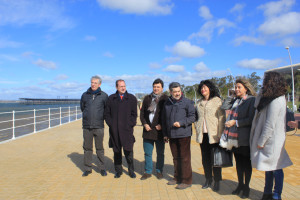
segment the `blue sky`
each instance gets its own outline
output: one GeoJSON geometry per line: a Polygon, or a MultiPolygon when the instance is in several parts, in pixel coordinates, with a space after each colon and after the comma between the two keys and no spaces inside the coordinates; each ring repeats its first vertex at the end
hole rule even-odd
{"type": "Polygon", "coordinates": [[[262,76],[266,69],[289,65],[289,56],[285,47],[289,45],[293,63],[300,63],[300,4],[294,0],[266,1],[262,0],[240,1],[228,0],[224,1],[218,0],[20,0],[16,1],[6,0],[0,0],[0,99],[13,100],[21,97],[44,98],[66,98],[80,98],[81,94],[90,86],[90,76],[98,74],[103,78],[102,89],[109,94],[115,92],[115,79],[124,79],[127,84],[127,90],[132,93],[145,92],[151,92],[151,85],[154,79],[160,77],[165,81],[166,85],[174,80],[186,85],[191,85],[212,77],[220,77],[228,75],[246,75],[256,72],[262,76]]]}

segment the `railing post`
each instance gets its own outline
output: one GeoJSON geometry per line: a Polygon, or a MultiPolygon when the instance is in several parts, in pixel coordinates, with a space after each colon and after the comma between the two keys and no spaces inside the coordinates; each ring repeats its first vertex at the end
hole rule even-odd
{"type": "Polygon", "coordinates": [[[60,108],[60,126],[61,124],[61,106],[60,108]]]}
{"type": "Polygon", "coordinates": [[[15,137],[15,112],[13,109],[12,114],[12,127],[13,125],[12,129],[13,133],[12,138],[14,141],[15,137]]]}
{"type": "Polygon", "coordinates": [[[51,116],[50,107],[49,109],[49,127],[47,128],[51,128],[51,116]]]}
{"type": "Polygon", "coordinates": [[[75,107],[76,109],[76,115],[75,120],[77,120],[77,106],[75,107]]]}
{"type": "Polygon", "coordinates": [[[69,123],[70,121],[70,105],[69,107],[69,123]]]}
{"type": "Polygon", "coordinates": [[[34,109],[34,133],[36,133],[36,109],[34,109]]]}

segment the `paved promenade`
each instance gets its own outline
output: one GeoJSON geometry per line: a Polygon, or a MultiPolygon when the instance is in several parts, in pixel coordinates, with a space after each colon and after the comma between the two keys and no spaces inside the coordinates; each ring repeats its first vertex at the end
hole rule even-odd
{"type": "MultiPolygon", "coordinates": [[[[108,128],[105,129],[105,147],[106,165],[108,172],[108,176],[102,178],[97,167],[98,162],[95,154],[93,158],[94,162],[93,173],[87,177],[82,177],[83,163],[82,135],[81,120],[77,121],[9,142],[0,144],[0,200],[9,200],[16,199],[20,200],[29,199],[67,199],[74,200],[78,199],[82,200],[89,199],[106,199],[110,200],[117,199],[168,199],[172,200],[193,199],[241,199],[237,196],[231,195],[232,190],[236,189],[237,183],[237,179],[236,172],[234,167],[223,169],[223,178],[220,191],[216,193],[209,189],[204,190],[200,187],[204,182],[203,170],[201,162],[201,154],[199,145],[195,141],[195,137],[192,138],[192,146],[193,187],[183,190],[176,190],[174,186],[170,186],[165,183],[172,177],[173,171],[172,158],[169,146],[166,145],[164,179],[158,181],[155,176],[142,182],[140,178],[143,173],[144,159],[141,135],[142,131],[142,126],[136,126],[135,131],[136,142],[134,147],[135,169],[137,175],[137,179],[132,179],[128,176],[126,164],[123,156],[124,170],[125,172],[120,179],[114,179],[113,156],[112,150],[108,148],[108,128]]],[[[300,199],[300,159],[299,155],[300,147],[300,139],[299,135],[288,136],[286,144],[287,150],[294,164],[293,166],[285,169],[285,181],[282,198],[287,200],[300,199]]],[[[264,173],[254,170],[250,186],[250,199],[261,199],[264,183],[264,173]]]]}

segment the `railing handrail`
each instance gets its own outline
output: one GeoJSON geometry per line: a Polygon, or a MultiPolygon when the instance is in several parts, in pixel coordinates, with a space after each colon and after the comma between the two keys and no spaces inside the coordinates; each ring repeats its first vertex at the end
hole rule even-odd
{"type": "MultiPolygon", "coordinates": [[[[26,110],[22,110],[18,111],[14,110],[16,114],[17,113],[29,112],[33,112],[34,110],[37,111],[48,111],[48,109],[50,108],[51,110],[59,109],[62,108],[60,109],[66,108],[70,108],[68,107],[73,108],[80,107],[78,106],[71,106],[73,107],[69,106],[65,106],[63,107],[49,107],[49,108],[45,109],[38,109],[26,110]]],[[[12,111],[8,112],[0,112],[0,114],[8,114],[14,112],[12,111]]]]}
{"type": "MultiPolygon", "coordinates": [[[[20,128],[27,126],[33,125],[33,133],[37,133],[37,124],[41,124],[47,122],[49,122],[47,128],[43,128],[38,130],[44,130],[54,127],[54,126],[51,127],[51,121],[55,120],[59,120],[58,125],[54,125],[57,126],[62,125],[62,124],[69,123],[76,120],[81,119],[82,116],[81,110],[77,111],[79,106],[65,106],[61,107],[50,107],[46,109],[40,109],[26,110],[16,111],[14,110],[10,112],[0,112],[0,116],[2,114],[11,114],[11,119],[7,120],[0,121],[0,124],[7,123],[9,123],[8,128],[7,125],[4,129],[0,129],[0,133],[4,131],[6,131],[12,129],[12,138],[8,140],[13,140],[16,138],[15,135],[15,129],[20,128]],[[16,114],[21,113],[28,113],[31,112],[31,114],[25,114],[30,116],[27,117],[21,116],[23,118],[16,118],[16,114]],[[22,124],[18,123],[16,124],[17,121],[21,121],[22,119],[25,123],[25,121],[30,120],[30,122],[28,123],[22,124]],[[71,120],[71,117],[75,118],[75,120],[71,120]],[[58,110],[59,111],[50,112],[54,110],[58,110]],[[39,113],[37,112],[42,112],[40,111],[44,111],[43,113],[39,113]],[[64,122],[62,123],[62,119],[64,119],[64,122]],[[66,122],[65,118],[68,118],[66,122]],[[79,118],[78,115],[81,115],[79,118]],[[56,117],[53,116],[58,116],[56,117]]],[[[31,133],[27,133],[25,134],[29,134],[31,133]]]]}

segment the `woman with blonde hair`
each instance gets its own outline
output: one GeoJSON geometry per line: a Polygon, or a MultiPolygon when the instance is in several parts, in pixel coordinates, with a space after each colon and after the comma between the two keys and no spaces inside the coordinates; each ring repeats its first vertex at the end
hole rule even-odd
{"type": "Polygon", "coordinates": [[[196,107],[199,118],[195,123],[196,133],[197,133],[196,140],[200,145],[201,150],[202,154],[202,163],[204,170],[206,181],[202,188],[205,189],[211,186],[212,182],[212,174],[213,172],[214,183],[213,190],[218,192],[219,188],[219,181],[222,180],[221,171],[221,167],[213,167],[211,157],[212,149],[218,146],[219,141],[222,133],[224,129],[225,115],[224,111],[220,108],[222,104],[219,94],[218,90],[212,82],[208,80],[205,80],[200,82],[198,89],[198,91],[202,99],[198,102],[196,107]]]}
{"type": "Polygon", "coordinates": [[[263,200],[281,199],[281,196],[283,185],[284,174],[282,169],[291,165],[293,165],[284,147],[285,145],[285,131],[286,103],[285,96],[287,89],[284,78],[278,72],[267,72],[264,77],[262,89],[255,102],[256,113],[252,124],[251,137],[250,135],[251,154],[252,166],[258,170],[265,171],[265,182],[264,193],[262,199],[263,200]],[[274,178],[275,180],[275,184],[273,194],[272,191],[274,178]]]}
{"type": "Polygon", "coordinates": [[[230,145],[228,146],[221,146],[233,151],[235,157],[236,163],[236,167],[238,179],[238,187],[231,193],[238,195],[242,192],[241,198],[249,198],[250,187],[249,186],[251,178],[252,173],[252,169],[250,157],[250,151],[249,142],[251,126],[255,111],[254,105],[256,93],[253,88],[249,81],[245,79],[237,79],[235,83],[235,90],[236,98],[234,98],[229,107],[230,111],[226,121],[225,126],[224,135],[227,135],[230,145]]]}

